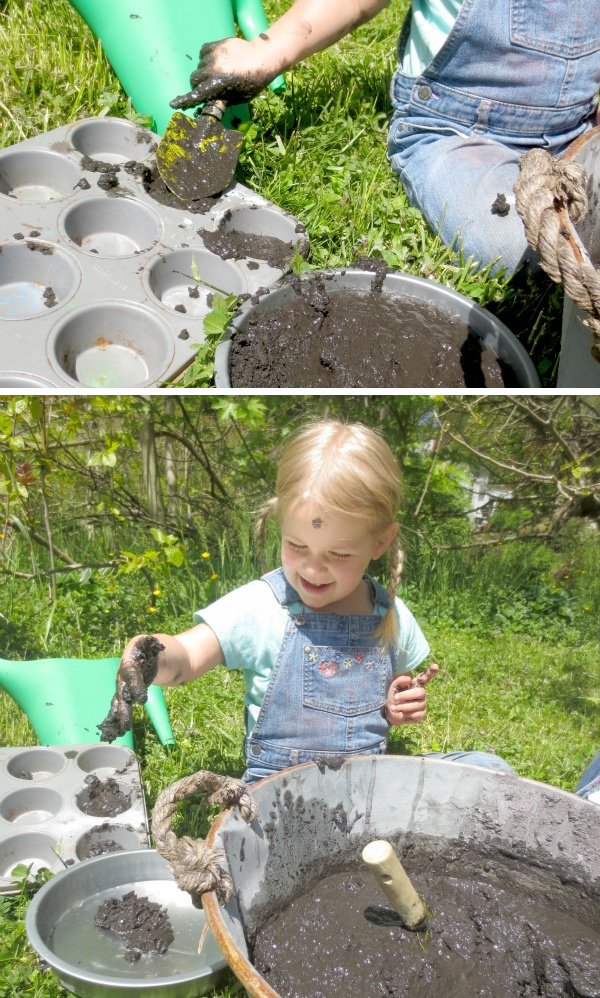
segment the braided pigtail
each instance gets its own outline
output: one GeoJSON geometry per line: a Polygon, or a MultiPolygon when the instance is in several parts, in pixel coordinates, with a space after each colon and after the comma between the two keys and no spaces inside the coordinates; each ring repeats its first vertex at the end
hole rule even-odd
{"type": "Polygon", "coordinates": [[[266,502],[259,512],[257,520],[255,524],[255,536],[257,544],[258,553],[261,561],[261,569],[266,570],[267,568],[264,556],[267,523],[270,518],[275,515],[278,503],[276,498],[272,498],[266,502]]]}
{"type": "Polygon", "coordinates": [[[390,601],[390,606],[382,621],[377,633],[387,647],[396,643],[398,632],[398,623],[395,608],[395,598],[399,586],[404,560],[404,553],[401,548],[397,533],[391,543],[389,551],[389,574],[388,593],[390,601]]]}

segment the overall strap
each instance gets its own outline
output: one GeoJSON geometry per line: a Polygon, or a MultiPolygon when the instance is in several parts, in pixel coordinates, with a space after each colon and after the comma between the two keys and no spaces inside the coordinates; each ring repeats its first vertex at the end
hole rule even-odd
{"type": "Polygon", "coordinates": [[[278,568],[262,576],[261,581],[265,582],[271,589],[281,606],[286,607],[292,616],[302,616],[304,612],[302,604],[297,593],[289,583],[286,578],[282,568],[278,568]]]}
{"type": "Polygon", "coordinates": [[[365,575],[365,579],[369,587],[374,606],[375,613],[383,617],[388,612],[390,605],[390,599],[388,591],[378,582],[370,576],[365,575]]]}

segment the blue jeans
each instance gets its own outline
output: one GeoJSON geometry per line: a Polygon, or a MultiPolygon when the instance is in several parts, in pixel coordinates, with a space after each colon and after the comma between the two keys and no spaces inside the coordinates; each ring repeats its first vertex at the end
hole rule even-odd
{"type": "MultiPolygon", "coordinates": [[[[471,765],[499,772],[514,774],[514,771],[504,759],[491,753],[474,751],[472,752],[454,752],[450,753],[434,752],[426,753],[422,758],[432,758],[444,761],[453,762],[471,765]]],[[[251,770],[246,770],[242,778],[245,783],[251,786],[267,776],[271,776],[279,770],[255,764],[251,770]]]]}
{"type": "MultiPolygon", "coordinates": [[[[392,83],[391,93],[394,110],[388,137],[388,159],[404,186],[411,205],[418,208],[440,238],[484,266],[494,263],[493,272],[503,269],[509,277],[526,261],[536,265],[536,257],[528,245],[523,225],[515,207],[514,185],[519,175],[519,159],[531,147],[541,147],[553,155],[560,155],[576,137],[593,125],[600,77],[600,33],[597,7],[588,0],[552,0],[550,13],[547,0],[465,0],[445,45],[417,79],[397,70],[392,83]]],[[[401,60],[408,32],[409,19],[398,42],[401,60]]]]}
{"type": "Polygon", "coordinates": [[[476,766],[487,769],[507,773],[514,773],[514,771],[503,758],[492,753],[475,751],[465,752],[453,752],[449,753],[435,752],[425,753],[425,758],[436,758],[443,761],[454,762],[476,766]]]}
{"type": "Polygon", "coordinates": [[[575,793],[580,791],[594,780],[600,777],[600,750],[582,775],[576,787],[575,793]]]}
{"type": "Polygon", "coordinates": [[[242,779],[249,784],[282,769],[319,758],[358,754],[378,754],[386,750],[389,726],[381,711],[395,669],[395,650],[383,648],[375,633],[389,602],[388,594],[376,580],[369,580],[377,613],[364,615],[306,612],[299,601],[298,595],[287,581],[281,568],[262,577],[281,604],[288,608],[288,620],[283,640],[253,730],[245,739],[246,771],[242,779]]]}

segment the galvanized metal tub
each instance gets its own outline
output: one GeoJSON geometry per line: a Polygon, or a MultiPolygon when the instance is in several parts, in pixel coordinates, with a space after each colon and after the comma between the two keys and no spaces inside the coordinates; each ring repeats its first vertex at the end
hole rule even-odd
{"type": "Polygon", "coordinates": [[[218,817],[207,838],[210,845],[224,850],[235,888],[232,900],[222,908],[212,892],[203,898],[208,923],[228,963],[252,998],[279,998],[277,993],[251,964],[252,940],[267,919],[319,878],[354,861],[360,863],[361,848],[370,840],[384,838],[399,846],[409,837],[425,837],[430,851],[444,854],[452,842],[458,849],[473,848],[490,862],[490,876],[512,878],[517,889],[553,897],[571,913],[579,906],[584,920],[591,913],[600,924],[600,842],[597,806],[558,789],[511,775],[461,764],[412,757],[384,756],[350,758],[338,769],[312,763],[290,769],[260,782],[252,791],[258,807],[258,818],[248,826],[235,810],[218,817]]]}
{"type": "MultiPolygon", "coordinates": [[[[591,330],[583,324],[588,314],[565,293],[563,311],[561,349],[557,379],[557,387],[562,388],[577,388],[600,387],[600,362],[592,356],[593,337],[591,330]]],[[[588,177],[587,188],[589,206],[587,215],[575,228],[593,266],[597,269],[600,265],[600,126],[585,133],[571,144],[563,158],[577,163],[584,169],[588,177]]]]}

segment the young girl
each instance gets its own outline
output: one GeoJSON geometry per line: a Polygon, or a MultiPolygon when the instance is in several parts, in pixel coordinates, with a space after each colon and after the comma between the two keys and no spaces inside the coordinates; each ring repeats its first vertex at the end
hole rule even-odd
{"type": "MultiPolygon", "coordinates": [[[[263,507],[256,530],[262,546],[266,522],[274,516],[281,530],[281,567],[237,589],[194,615],[196,626],[178,635],[139,636],[127,644],[117,677],[117,692],[102,731],[104,739],[123,734],[131,724],[131,702],[143,702],[150,681],[171,687],[197,679],[219,663],[243,670],[245,678],[245,781],[250,784],[281,769],[303,762],[355,754],[379,754],[386,750],[389,726],[422,721],[426,711],[425,685],[439,669],[433,664],[414,682],[405,674],[420,664],[429,653],[429,646],[411,612],[396,595],[402,563],[396,518],[401,496],[400,471],[389,447],[377,433],[363,425],[324,421],[305,428],[287,444],[278,472],[275,496],[263,507]],[[389,581],[387,590],[366,573],[368,565],[389,551],[389,581]]],[[[492,768],[502,768],[501,761],[489,756],[492,768]]],[[[486,764],[484,753],[468,760],[486,764]]]]}
{"type": "MultiPolygon", "coordinates": [[[[388,157],[392,168],[404,186],[410,205],[420,210],[434,232],[482,266],[490,265],[510,276],[522,265],[536,260],[515,207],[514,185],[519,176],[519,158],[529,149],[537,146],[558,157],[578,136],[600,122],[597,93],[600,83],[600,37],[597,5],[586,0],[412,0],[398,43],[398,66],[390,87],[393,112],[388,135],[388,157]]],[[[335,42],[382,10],[390,0],[295,0],[269,28],[252,39],[230,38],[208,43],[200,51],[200,62],[190,79],[193,90],[174,99],[170,106],[189,108],[218,97],[230,103],[255,97],[276,75],[335,42]]]]}

